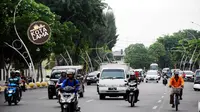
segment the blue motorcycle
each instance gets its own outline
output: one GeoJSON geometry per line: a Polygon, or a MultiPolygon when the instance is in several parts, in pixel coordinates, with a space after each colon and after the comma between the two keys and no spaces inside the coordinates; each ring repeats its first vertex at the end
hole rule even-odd
{"type": "Polygon", "coordinates": [[[19,95],[18,97],[19,93],[17,95],[17,89],[18,85],[12,83],[8,85],[7,94],[6,92],[8,105],[11,105],[13,102],[16,106],[18,104],[19,100],[19,95]]]}

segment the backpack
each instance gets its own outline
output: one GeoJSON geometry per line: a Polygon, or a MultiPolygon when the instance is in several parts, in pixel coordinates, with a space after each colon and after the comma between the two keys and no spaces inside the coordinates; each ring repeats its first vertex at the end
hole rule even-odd
{"type": "MultiPolygon", "coordinates": [[[[74,87],[77,83],[76,82],[76,79],[73,79],[74,87]]],[[[68,85],[69,80],[68,78],[66,82],[68,85]]]]}

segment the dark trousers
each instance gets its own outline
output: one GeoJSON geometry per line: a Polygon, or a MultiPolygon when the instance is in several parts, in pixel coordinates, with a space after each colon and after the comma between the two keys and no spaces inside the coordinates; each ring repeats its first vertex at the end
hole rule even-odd
{"type": "MultiPolygon", "coordinates": [[[[138,88],[135,92],[136,98],[136,102],[138,99],[139,93],[139,89],[138,88]]],[[[128,96],[130,92],[128,89],[126,92],[125,100],[126,99],[130,98],[128,96]]]]}
{"type": "MultiPolygon", "coordinates": [[[[174,100],[174,94],[171,93],[170,96],[170,104],[173,104],[174,100]]],[[[183,90],[182,88],[180,91],[179,97],[180,95],[180,98],[182,98],[183,90]]]]}

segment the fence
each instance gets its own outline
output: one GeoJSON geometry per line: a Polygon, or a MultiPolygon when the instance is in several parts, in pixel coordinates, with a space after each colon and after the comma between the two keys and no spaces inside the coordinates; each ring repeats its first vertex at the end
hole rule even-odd
{"type": "MultiPolygon", "coordinates": [[[[0,81],[6,81],[6,77],[7,73],[5,69],[0,69],[0,81]]],[[[50,74],[50,70],[46,70],[44,69],[42,70],[43,76],[43,80],[46,80],[46,75],[49,75],[50,74]]],[[[27,69],[24,70],[24,74],[26,77],[30,77],[30,71],[27,69]]],[[[8,73],[8,77],[10,77],[10,74],[11,70],[9,70],[8,73]]],[[[37,69],[36,71],[36,75],[38,73],[37,69]]],[[[41,78],[38,79],[41,81],[41,78]]]]}

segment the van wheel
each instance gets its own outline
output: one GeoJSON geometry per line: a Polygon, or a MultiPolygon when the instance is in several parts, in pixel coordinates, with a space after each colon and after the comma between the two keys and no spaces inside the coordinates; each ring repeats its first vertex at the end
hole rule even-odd
{"type": "Polygon", "coordinates": [[[105,95],[99,95],[99,99],[101,100],[105,99],[105,95]]]}
{"type": "Polygon", "coordinates": [[[157,83],[159,82],[158,80],[157,83]]]}
{"type": "Polygon", "coordinates": [[[48,98],[51,99],[53,99],[53,94],[52,96],[49,92],[48,94],[48,98]]]}
{"type": "Polygon", "coordinates": [[[145,82],[148,83],[148,81],[145,82]]]}

